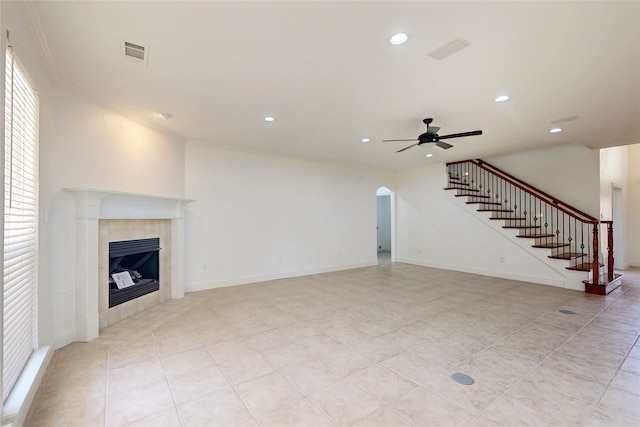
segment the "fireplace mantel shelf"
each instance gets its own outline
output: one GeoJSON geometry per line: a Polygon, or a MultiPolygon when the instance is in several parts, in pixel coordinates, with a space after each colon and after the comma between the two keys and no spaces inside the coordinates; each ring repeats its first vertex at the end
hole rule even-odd
{"type": "Polygon", "coordinates": [[[102,197],[114,196],[118,197],[122,197],[145,198],[151,200],[159,200],[181,202],[191,202],[196,200],[190,199],[185,199],[163,196],[159,196],[135,193],[116,191],[105,190],[86,188],[82,188],[75,187],[71,188],[64,188],[64,191],[75,193],[92,193],[96,195],[102,195],[102,197]]]}
{"type": "Polygon", "coordinates": [[[182,217],[184,206],[196,200],[114,191],[85,188],[64,188],[64,191],[72,193],[76,200],[77,215],[81,217],[107,219],[170,219],[182,217]]]}

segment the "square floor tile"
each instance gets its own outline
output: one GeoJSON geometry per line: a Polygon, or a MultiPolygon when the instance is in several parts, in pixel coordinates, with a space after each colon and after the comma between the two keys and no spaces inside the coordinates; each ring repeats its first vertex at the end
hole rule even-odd
{"type": "Polygon", "coordinates": [[[236,393],[231,389],[226,389],[214,392],[206,396],[177,407],[183,422],[183,426],[228,426],[235,425],[253,420],[252,416],[236,393]]]}
{"type": "Polygon", "coordinates": [[[223,362],[218,365],[219,367],[230,381],[234,384],[239,384],[259,377],[275,371],[274,366],[267,361],[262,355],[256,352],[223,362]]]}
{"type": "Polygon", "coordinates": [[[162,360],[166,373],[170,377],[190,372],[190,371],[204,367],[213,366],[214,362],[213,360],[205,349],[203,347],[163,357],[162,360]]]}
{"type": "Polygon", "coordinates": [[[356,373],[349,377],[349,380],[362,389],[375,397],[383,403],[387,403],[410,391],[419,385],[398,374],[382,365],[377,365],[356,373]]]}
{"type": "Polygon", "coordinates": [[[507,393],[510,397],[528,406],[541,413],[546,414],[569,424],[574,424],[588,416],[593,408],[591,404],[574,396],[556,389],[546,387],[536,382],[529,380],[525,380],[507,393]]]}
{"type": "Polygon", "coordinates": [[[311,360],[281,370],[282,374],[285,376],[304,393],[308,395],[317,390],[324,387],[329,384],[335,383],[343,379],[344,376],[331,369],[325,364],[317,360],[311,360]]]}
{"type": "Polygon", "coordinates": [[[180,405],[200,398],[215,391],[230,387],[229,383],[226,379],[224,375],[217,366],[211,365],[192,370],[187,373],[170,377],[169,382],[176,404],[180,405]]]}
{"type": "Polygon", "coordinates": [[[273,373],[242,383],[236,387],[236,391],[254,415],[259,417],[291,405],[302,398],[303,396],[293,385],[278,372],[273,373]]]}
{"type": "Polygon", "coordinates": [[[320,389],[313,391],[309,397],[316,404],[335,421],[340,425],[344,425],[352,423],[361,418],[375,411],[384,405],[381,402],[359,388],[349,381],[344,379],[320,389]]]}
{"type": "Polygon", "coordinates": [[[391,408],[405,416],[419,426],[463,426],[474,418],[472,414],[459,406],[432,393],[422,387],[419,387],[404,395],[390,405],[391,408]]]}
{"type": "MultiPolygon", "coordinates": [[[[519,426],[546,427],[563,425],[561,420],[554,419],[548,415],[530,407],[509,396],[505,396],[491,405],[481,414],[481,418],[496,426],[519,426]]],[[[567,425],[572,425],[568,422],[567,425]]]]}
{"type": "Polygon", "coordinates": [[[117,426],[137,420],[152,415],[170,408],[175,407],[170,390],[166,380],[162,380],[156,382],[135,388],[123,393],[110,394],[107,399],[107,417],[106,424],[109,426],[117,426]]]}
{"type": "Polygon", "coordinates": [[[358,420],[351,426],[354,427],[415,427],[415,425],[407,420],[391,409],[387,408],[383,408],[358,420]]]}

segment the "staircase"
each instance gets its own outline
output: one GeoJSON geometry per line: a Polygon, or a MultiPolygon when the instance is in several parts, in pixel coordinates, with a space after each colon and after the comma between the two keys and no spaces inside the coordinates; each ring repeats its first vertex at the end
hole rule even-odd
{"type": "Polygon", "coordinates": [[[514,238],[531,240],[531,248],[548,251],[548,259],[566,260],[566,269],[586,273],[587,279],[582,280],[586,292],[599,295],[605,295],[621,285],[621,275],[614,273],[613,242],[613,222],[599,220],[481,160],[478,159],[447,163],[448,186],[444,190],[456,191],[455,197],[466,198],[465,205],[475,205],[477,212],[490,212],[489,221],[502,221],[502,228],[516,230],[517,234],[514,238]],[[607,256],[602,255],[599,234],[607,235],[607,256]]]}

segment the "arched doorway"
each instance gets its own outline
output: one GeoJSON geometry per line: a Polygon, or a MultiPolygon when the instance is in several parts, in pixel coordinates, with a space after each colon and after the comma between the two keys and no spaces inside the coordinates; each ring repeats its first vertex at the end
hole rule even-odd
{"type": "Polygon", "coordinates": [[[395,262],[395,199],[394,194],[389,188],[382,186],[376,190],[377,202],[377,225],[376,229],[377,233],[377,245],[378,263],[381,264],[395,262]]]}

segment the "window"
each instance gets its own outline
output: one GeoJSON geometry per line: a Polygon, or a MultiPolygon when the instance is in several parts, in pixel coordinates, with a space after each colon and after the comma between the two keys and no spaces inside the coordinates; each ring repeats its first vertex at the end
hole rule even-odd
{"type": "Polygon", "coordinates": [[[25,74],[18,65],[12,48],[7,47],[6,58],[5,97],[4,198],[4,271],[3,294],[3,346],[2,399],[5,401],[36,346],[35,337],[35,329],[37,278],[38,200],[38,95],[29,83],[25,74]]]}

